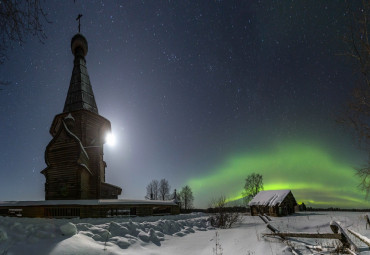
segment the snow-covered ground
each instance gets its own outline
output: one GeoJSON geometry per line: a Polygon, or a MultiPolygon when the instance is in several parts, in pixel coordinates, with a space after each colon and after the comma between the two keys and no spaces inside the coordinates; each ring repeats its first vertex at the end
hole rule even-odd
{"type": "MultiPolygon", "coordinates": [[[[233,228],[229,229],[216,229],[210,226],[207,214],[199,214],[186,215],[126,218],[88,219],[37,219],[0,217],[0,255],[47,254],[133,254],[153,255],[215,254],[216,239],[221,246],[223,254],[259,255],[282,254],[293,254],[288,246],[293,246],[301,254],[315,254],[313,249],[309,250],[306,246],[336,247],[338,241],[319,239],[304,239],[292,238],[288,241],[282,242],[280,238],[263,237],[262,233],[270,233],[263,221],[257,217],[243,216],[242,221],[233,228]]],[[[331,233],[329,225],[330,221],[335,220],[340,221],[342,226],[370,238],[370,227],[366,228],[365,213],[333,212],[306,212],[287,217],[277,218],[272,217],[272,225],[283,232],[288,231],[292,232],[331,233]]],[[[370,255],[369,248],[349,234],[351,238],[360,248],[358,254],[365,255],[370,255]]],[[[331,254],[325,251],[317,254],[331,254]]]]}

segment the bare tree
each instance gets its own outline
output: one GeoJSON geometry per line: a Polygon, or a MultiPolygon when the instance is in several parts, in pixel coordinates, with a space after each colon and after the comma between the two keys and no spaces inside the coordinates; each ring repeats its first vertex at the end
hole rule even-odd
{"type": "Polygon", "coordinates": [[[349,32],[344,39],[348,46],[347,56],[348,55],[355,60],[355,68],[360,78],[353,91],[351,100],[348,102],[345,117],[340,119],[340,121],[350,127],[354,132],[358,140],[360,147],[368,152],[368,161],[366,165],[357,169],[357,174],[361,179],[360,188],[366,192],[366,197],[368,197],[370,192],[370,76],[370,44],[368,31],[370,10],[370,2],[363,0],[361,6],[354,12],[348,5],[348,10],[351,15],[351,23],[349,32]]]}
{"type": "Polygon", "coordinates": [[[42,43],[46,38],[42,24],[42,19],[47,22],[46,15],[41,6],[40,0],[26,0],[22,1],[14,0],[2,0],[0,3],[0,41],[1,39],[0,48],[0,62],[1,64],[7,59],[6,50],[11,47],[12,43],[16,42],[22,44],[28,35],[36,36],[42,43]]]}
{"type": "Polygon", "coordinates": [[[170,196],[170,188],[171,188],[168,182],[165,178],[164,178],[160,180],[159,185],[159,199],[164,200],[168,200],[170,196]]]}
{"type": "Polygon", "coordinates": [[[191,189],[188,185],[187,185],[183,187],[179,194],[179,198],[181,203],[181,208],[186,210],[191,209],[193,208],[193,204],[194,198],[193,193],[191,189]]]}
{"type": "Polygon", "coordinates": [[[218,198],[212,200],[211,203],[211,208],[215,208],[215,213],[209,218],[212,226],[222,228],[230,228],[235,224],[241,221],[241,214],[237,212],[231,212],[227,210],[226,206],[227,202],[227,198],[223,195],[218,198]]]}
{"type": "MultiPolygon", "coordinates": [[[[47,16],[41,7],[40,0],[26,0],[22,1],[16,0],[2,0],[0,3],[0,64],[2,64],[8,59],[7,54],[8,49],[13,47],[13,43],[22,44],[28,35],[36,36],[42,43],[46,38],[42,24],[42,19],[50,24],[46,17],[47,16]]],[[[11,83],[8,81],[0,80],[0,85],[7,85],[11,83]]]]}
{"type": "Polygon", "coordinates": [[[252,173],[245,179],[244,192],[243,190],[242,195],[244,199],[245,204],[247,204],[259,191],[263,190],[263,176],[260,174],[252,173]]]}
{"type": "Polygon", "coordinates": [[[158,180],[153,180],[147,185],[146,190],[147,188],[147,194],[145,198],[147,199],[154,200],[158,200],[159,190],[159,184],[158,180]]]}

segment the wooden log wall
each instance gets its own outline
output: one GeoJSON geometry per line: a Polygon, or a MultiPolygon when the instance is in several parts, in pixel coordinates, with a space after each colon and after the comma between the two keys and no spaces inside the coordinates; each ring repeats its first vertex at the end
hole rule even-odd
{"type": "Polygon", "coordinates": [[[123,205],[112,204],[108,205],[51,205],[29,206],[0,206],[0,216],[26,217],[35,218],[33,217],[42,218],[72,218],[76,217],[85,218],[100,218],[120,216],[148,216],[153,215],[154,212],[159,215],[172,214],[179,214],[181,209],[176,205],[146,205],[142,204],[128,205],[123,205]]]}
{"type": "Polygon", "coordinates": [[[63,128],[59,134],[46,150],[46,159],[49,165],[45,173],[46,180],[45,191],[45,199],[78,199],[80,191],[78,168],[77,162],[80,156],[81,149],[79,143],[67,134],[63,128]]]}
{"type": "Polygon", "coordinates": [[[45,199],[84,199],[117,198],[121,191],[120,189],[109,187],[106,190],[106,195],[102,197],[101,183],[105,181],[105,168],[106,164],[103,160],[103,145],[106,134],[110,131],[111,127],[110,121],[99,115],[86,110],[78,110],[73,112],[60,114],[55,117],[52,125],[50,131],[54,138],[46,150],[45,154],[48,167],[45,172],[46,181],[45,188],[45,199]],[[88,176],[78,164],[85,164],[92,175],[88,176]],[[68,125],[68,129],[72,135],[66,131],[64,125],[68,125]],[[70,113],[74,120],[70,118],[64,119],[70,113]],[[89,156],[85,157],[84,150],[89,156]],[[80,142],[75,138],[76,136],[80,142]]]}

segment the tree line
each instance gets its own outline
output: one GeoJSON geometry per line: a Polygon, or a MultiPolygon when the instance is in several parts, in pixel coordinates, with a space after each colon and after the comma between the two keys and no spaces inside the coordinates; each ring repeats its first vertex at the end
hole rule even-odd
{"type": "MultiPolygon", "coordinates": [[[[185,185],[178,193],[175,188],[171,193],[171,186],[166,178],[159,180],[153,179],[146,187],[146,194],[145,199],[152,200],[160,200],[164,201],[169,200],[175,200],[179,205],[181,209],[186,210],[193,209],[194,196],[191,188],[189,185],[185,185]]],[[[260,191],[263,190],[263,177],[261,174],[251,173],[245,180],[244,189],[242,193],[243,201],[245,205],[260,191]]],[[[226,203],[226,197],[222,197],[225,205],[226,203]]],[[[216,206],[212,203],[211,207],[216,206]]]]}
{"type": "Polygon", "coordinates": [[[145,199],[152,200],[175,200],[179,204],[181,209],[188,210],[193,208],[194,196],[192,191],[189,185],[185,185],[178,193],[176,189],[171,193],[171,187],[167,179],[164,178],[159,181],[157,180],[153,180],[147,185],[146,190],[146,194],[145,199]]]}

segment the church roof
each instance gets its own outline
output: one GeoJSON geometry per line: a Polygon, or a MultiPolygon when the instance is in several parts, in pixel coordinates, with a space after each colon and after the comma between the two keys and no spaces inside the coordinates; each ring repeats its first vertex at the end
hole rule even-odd
{"type": "Polygon", "coordinates": [[[88,46],[87,41],[81,34],[77,34],[72,38],[71,45],[72,52],[75,56],[73,69],[68,92],[64,107],[63,112],[69,112],[77,110],[85,109],[98,114],[98,109],[95,100],[92,88],[86,66],[86,62],[85,57],[87,53],[88,46]]]}

